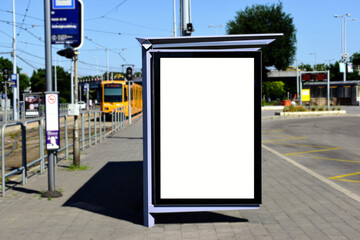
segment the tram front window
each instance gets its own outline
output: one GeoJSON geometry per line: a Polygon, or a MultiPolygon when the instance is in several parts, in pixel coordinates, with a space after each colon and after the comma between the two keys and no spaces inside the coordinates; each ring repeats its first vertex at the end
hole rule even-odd
{"type": "Polygon", "coordinates": [[[120,84],[108,84],[104,85],[104,102],[122,102],[122,85],[120,84]]]}

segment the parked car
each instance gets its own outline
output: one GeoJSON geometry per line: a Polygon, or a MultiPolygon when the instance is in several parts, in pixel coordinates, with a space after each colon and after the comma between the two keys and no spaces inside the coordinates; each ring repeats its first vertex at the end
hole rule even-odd
{"type": "Polygon", "coordinates": [[[79,104],[81,109],[86,109],[86,103],[83,101],[79,101],[78,104],[79,104]]]}

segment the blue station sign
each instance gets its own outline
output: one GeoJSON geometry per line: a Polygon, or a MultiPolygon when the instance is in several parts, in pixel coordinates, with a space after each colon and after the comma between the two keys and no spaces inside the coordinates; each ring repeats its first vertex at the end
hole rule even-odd
{"type": "Polygon", "coordinates": [[[81,30],[80,13],[79,4],[78,0],[51,0],[51,44],[64,44],[79,45],[81,40],[80,32],[81,30]]]}

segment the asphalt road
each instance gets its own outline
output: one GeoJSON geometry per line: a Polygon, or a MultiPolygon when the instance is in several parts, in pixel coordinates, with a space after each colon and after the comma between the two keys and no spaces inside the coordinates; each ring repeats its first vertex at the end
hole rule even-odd
{"type": "Polygon", "coordinates": [[[360,196],[360,116],[347,116],[345,117],[288,118],[278,119],[269,119],[263,120],[262,133],[262,141],[265,146],[269,147],[313,171],[360,196]]]}

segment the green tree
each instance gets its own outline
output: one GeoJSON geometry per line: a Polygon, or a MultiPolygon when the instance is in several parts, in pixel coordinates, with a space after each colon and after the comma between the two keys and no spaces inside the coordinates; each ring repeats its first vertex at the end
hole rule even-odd
{"type": "Polygon", "coordinates": [[[31,83],[31,88],[32,92],[45,92],[46,90],[46,74],[45,69],[37,69],[36,71],[34,70],[32,75],[30,79],[31,83]]]}
{"type": "MultiPolygon", "coordinates": [[[[29,87],[29,78],[26,74],[22,74],[21,71],[22,69],[18,67],[17,68],[17,72],[19,75],[20,92],[20,96],[21,94],[25,89],[29,87]]],[[[13,67],[13,66],[12,62],[8,59],[1,57],[0,58],[0,65],[1,75],[4,68],[8,68],[11,74],[12,73],[13,67]]],[[[12,97],[12,89],[8,87],[10,98],[12,97]]],[[[2,83],[0,88],[1,90],[2,92],[4,87],[4,86],[2,83]]],[[[3,82],[3,78],[2,77],[0,81],[1,83],[3,82]]]]}
{"type": "MultiPolygon", "coordinates": [[[[61,104],[62,103],[67,103],[71,102],[71,79],[71,75],[70,73],[65,71],[63,67],[58,66],[56,67],[57,71],[57,87],[59,94],[61,104]]],[[[54,77],[54,73],[55,69],[53,66],[53,79],[55,79],[54,77]]]]}
{"type": "MultiPolygon", "coordinates": [[[[70,102],[71,98],[70,77],[70,73],[66,72],[63,68],[64,67],[57,66],[57,82],[58,88],[57,86],[58,91],[60,94],[60,102],[64,103],[66,102],[70,102]]],[[[31,88],[32,92],[45,92],[46,90],[46,73],[45,69],[37,69],[39,70],[34,70],[31,79],[30,77],[31,83],[31,88]]],[[[53,81],[54,79],[54,72],[55,68],[53,66],[53,81]]]]}
{"type": "Polygon", "coordinates": [[[235,19],[228,22],[227,25],[227,34],[245,34],[268,33],[284,33],[283,37],[275,41],[268,46],[262,49],[263,55],[263,67],[270,67],[274,66],[278,69],[284,70],[287,67],[294,61],[296,50],[296,29],[292,17],[284,12],[282,2],[278,4],[266,5],[254,5],[251,7],[246,7],[245,10],[236,12],[235,19]]]}
{"type": "Polygon", "coordinates": [[[284,88],[285,84],[281,81],[266,81],[268,82],[263,82],[262,93],[267,98],[275,99],[278,98],[282,99],[285,93],[286,92],[284,88]]]}
{"type": "Polygon", "coordinates": [[[304,71],[304,70],[307,71],[313,71],[314,70],[310,64],[306,64],[302,63],[297,67],[300,69],[304,71]]]}
{"type": "Polygon", "coordinates": [[[360,52],[355,52],[350,58],[350,62],[351,62],[355,65],[360,65],[360,52]]]}

